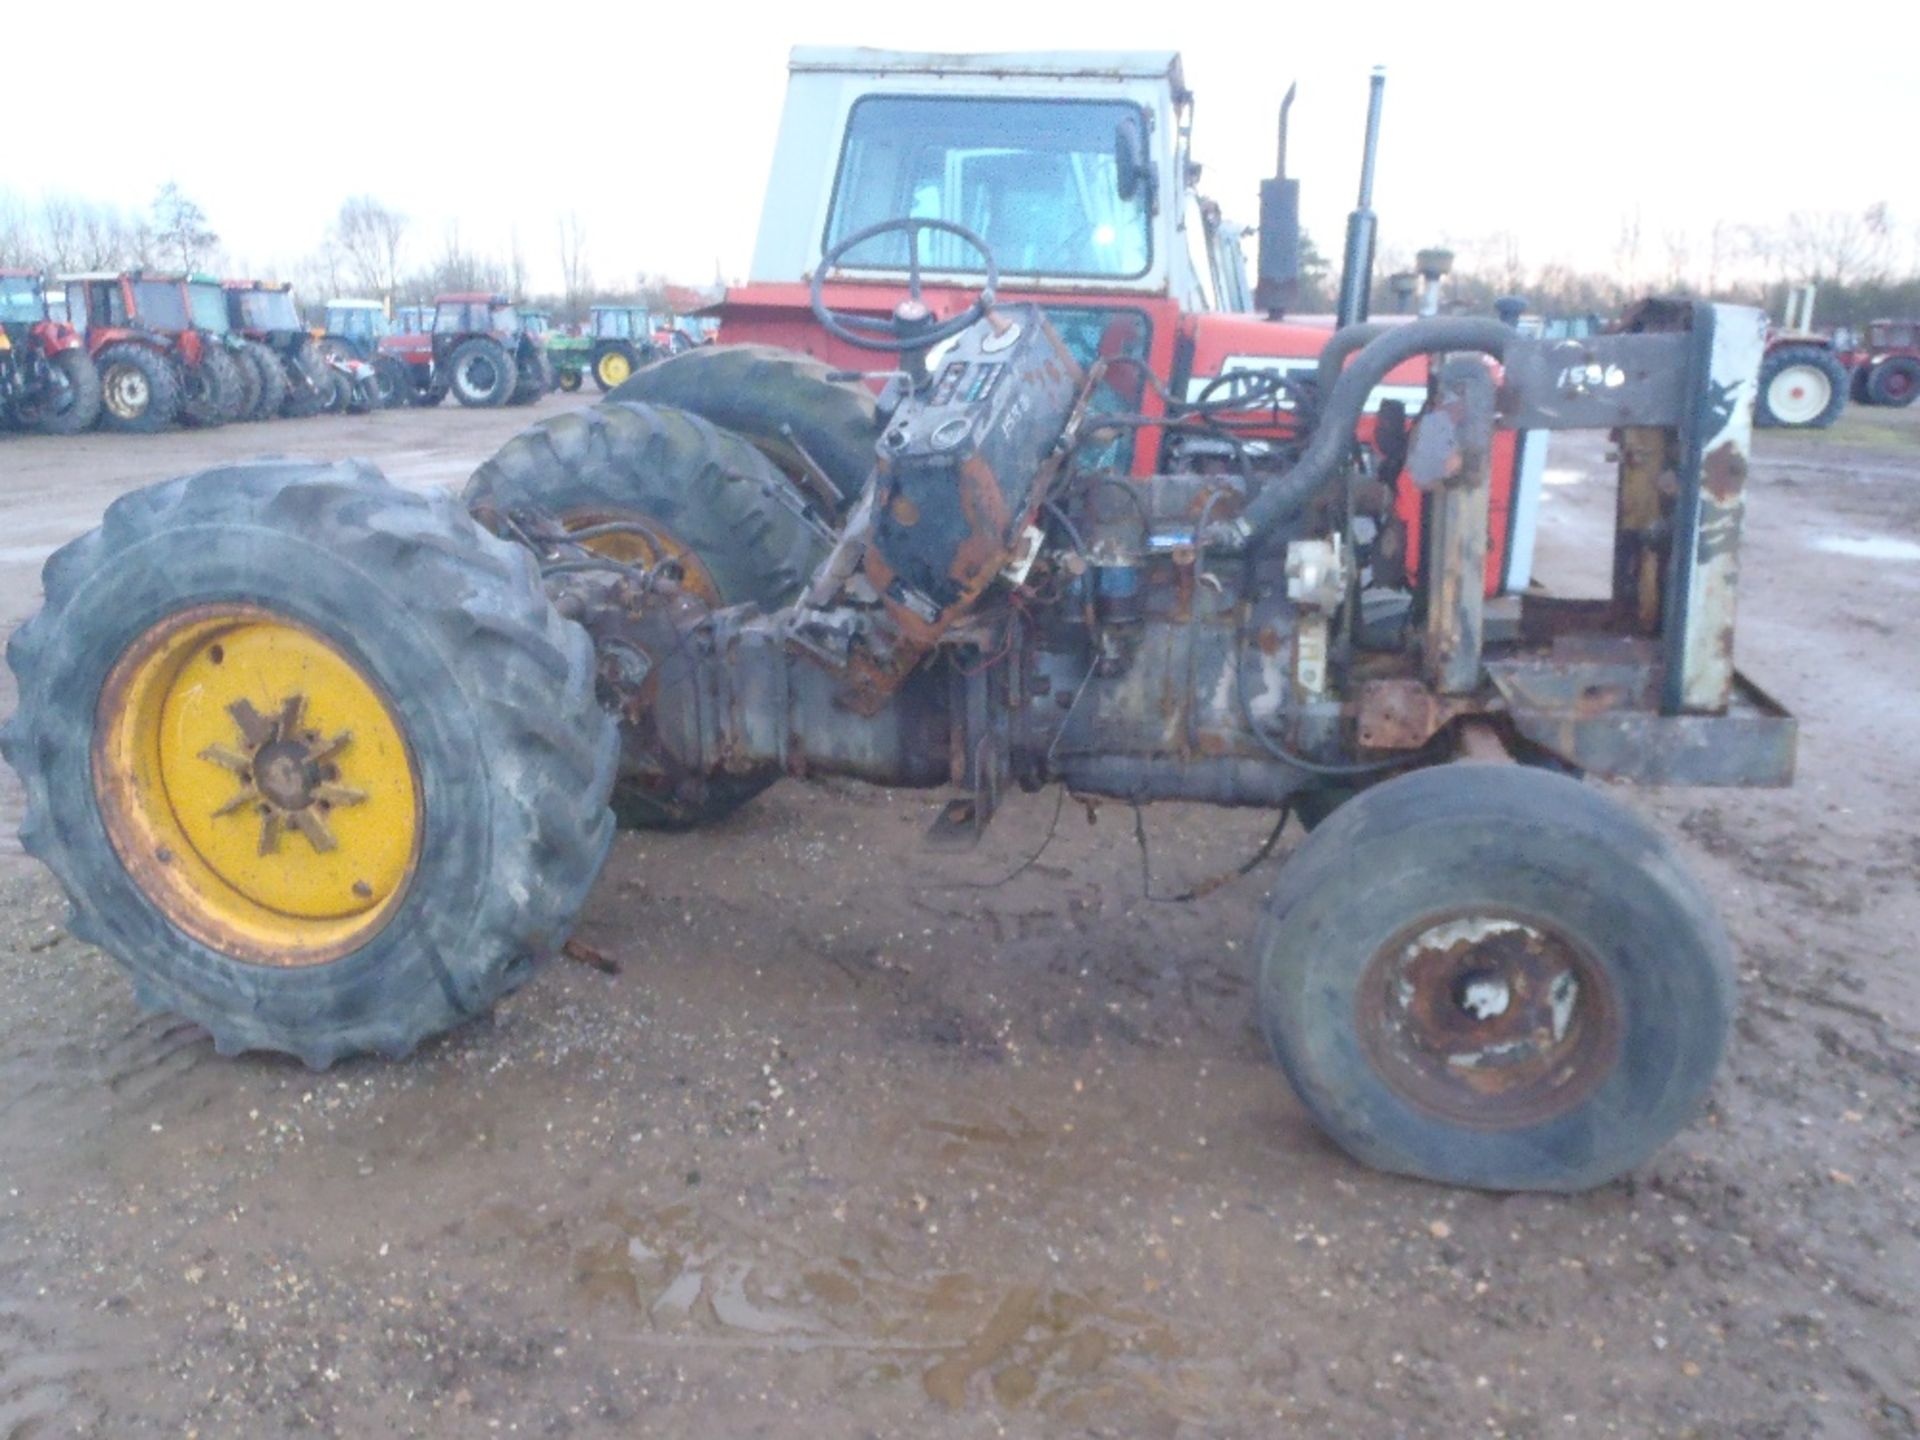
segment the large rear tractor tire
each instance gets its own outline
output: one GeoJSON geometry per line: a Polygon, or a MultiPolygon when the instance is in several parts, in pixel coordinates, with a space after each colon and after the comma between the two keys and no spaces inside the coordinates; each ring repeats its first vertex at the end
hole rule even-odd
{"type": "MultiPolygon", "coordinates": [[[[622,341],[611,341],[596,346],[592,355],[592,366],[595,382],[603,393],[611,393],[625,383],[641,368],[643,361],[638,349],[630,343],[622,341]]],[[[648,399],[644,396],[622,396],[631,399],[648,399]]]]}
{"type": "Polygon", "coordinates": [[[517,371],[513,359],[499,343],[487,338],[473,338],[463,342],[452,351],[447,367],[450,390],[456,400],[466,407],[493,408],[508,403],[518,382],[517,371]]]}
{"type": "Polygon", "coordinates": [[[1920,397],[1920,360],[1909,356],[1893,356],[1873,366],[1866,379],[1867,398],[1873,405],[1887,407],[1907,407],[1920,397]]]}
{"type": "Polygon", "coordinates": [[[93,360],[85,350],[76,346],[53,355],[48,362],[55,375],[45,394],[15,411],[22,428],[49,435],[70,435],[80,433],[92,427],[100,417],[102,401],[100,376],[93,360]]]}
{"type": "Polygon", "coordinates": [[[180,389],[171,360],[156,350],[140,343],[126,342],[104,346],[95,361],[101,384],[102,406],[99,419],[102,429],[124,433],[156,433],[173,424],[180,411],[180,389]]]}
{"type": "Polygon", "coordinates": [[[402,492],[365,464],[270,461],[218,469],[133,492],[111,505],[101,527],[55,553],[44,570],[46,603],[7,646],[21,701],[0,742],[27,790],[22,844],[56,873],[72,903],[71,933],[113,954],[131,972],[139,1004],[205,1025],[221,1052],[285,1051],[317,1069],[356,1052],[396,1056],[486,1010],[562,943],[609,847],[616,729],[594,700],[592,646],[583,631],[554,612],[528,553],[490,537],[448,496],[402,492]]]}
{"type": "Polygon", "coordinates": [[[287,399],[288,382],[286,372],[278,355],[268,346],[256,340],[247,340],[244,354],[252,361],[260,381],[260,396],[253,418],[260,420],[270,420],[280,415],[287,399]]]}
{"type": "MultiPolygon", "coordinates": [[[[570,530],[612,522],[636,523],[645,534],[614,534],[586,542],[589,548],[630,564],[650,565],[669,558],[680,564],[684,586],[715,607],[752,601],[773,610],[794,598],[827,552],[831,534],[783,476],[751,445],[699,418],[671,408],[610,401],[550,417],[518,434],[474,474],[463,496],[480,522],[506,535],[508,518],[543,514],[570,530]]],[[[723,816],[764,788],[764,782],[722,781],[695,797],[663,795],[627,781],[617,789],[614,804],[623,825],[679,829],[723,816]]]]}
{"type": "Polygon", "coordinates": [[[223,352],[230,367],[235,397],[234,412],[230,418],[241,423],[256,418],[261,402],[261,372],[245,349],[228,349],[223,352]]]}
{"type": "Polygon", "coordinates": [[[1820,429],[1831,426],[1845,407],[1851,384],[1849,373],[1831,351],[1816,345],[1787,345],[1769,352],[1761,365],[1755,423],[1763,427],[1820,429]]]}
{"type": "Polygon", "coordinates": [[[1667,840],[1618,803],[1576,781],[1525,766],[1464,763],[1395,778],[1350,798],[1308,837],[1280,875],[1258,937],[1260,1016],[1272,1048],[1306,1106],[1334,1141],[1372,1167],[1488,1190],[1576,1191],[1600,1185],[1641,1163],[1697,1111],[1725,1046],[1735,995],[1729,943],[1708,901],[1667,840]]]}
{"type": "Polygon", "coordinates": [[[392,355],[377,355],[373,362],[374,380],[380,406],[385,409],[402,408],[411,403],[413,390],[409,366],[392,355]]]}
{"type": "Polygon", "coordinates": [[[821,469],[847,505],[858,498],[872,469],[880,428],[873,394],[862,382],[831,379],[829,366],[808,356],[771,345],[706,345],[660,360],[636,372],[610,398],[674,406],[698,415],[751,441],[808,491],[814,489],[801,450],[821,469]]]}
{"type": "Polygon", "coordinates": [[[283,371],[286,389],[281,413],[288,418],[309,418],[322,412],[331,402],[334,392],[332,372],[311,342],[304,342],[284,358],[283,371]]]}
{"type": "Polygon", "coordinates": [[[555,388],[554,370],[551,361],[544,352],[537,351],[520,366],[517,382],[510,403],[516,405],[533,404],[555,388]]]}

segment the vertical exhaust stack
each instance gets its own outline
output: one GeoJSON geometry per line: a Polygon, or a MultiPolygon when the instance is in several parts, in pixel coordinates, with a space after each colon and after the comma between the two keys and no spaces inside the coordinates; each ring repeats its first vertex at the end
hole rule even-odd
{"type": "Polygon", "coordinates": [[[1362,167],[1357,205],[1348,218],[1339,295],[1336,310],[1336,329],[1367,319],[1377,230],[1377,218],[1372,208],[1372,193],[1385,79],[1384,67],[1376,66],[1372,73],[1362,167]]]}
{"type": "Polygon", "coordinates": [[[1255,304],[1271,320],[1281,320],[1297,296],[1301,264],[1299,205],[1299,182],[1286,176],[1286,158],[1289,116],[1298,86],[1291,83],[1279,110],[1276,176],[1261,183],[1258,264],[1255,304]]]}

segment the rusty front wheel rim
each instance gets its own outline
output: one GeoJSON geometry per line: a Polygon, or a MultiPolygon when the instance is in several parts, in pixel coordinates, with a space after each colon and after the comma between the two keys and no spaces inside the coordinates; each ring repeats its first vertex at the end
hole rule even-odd
{"type": "Polygon", "coordinates": [[[1550,922],[1497,908],[1425,917],[1402,930],[1373,956],[1362,977],[1356,1003],[1361,1040],[1375,1072],[1401,1097],[1422,1111],[1474,1129],[1506,1129],[1538,1124],[1565,1114],[1587,1099],[1616,1067],[1621,1047],[1622,1012],[1613,984],[1596,957],[1550,922]]]}

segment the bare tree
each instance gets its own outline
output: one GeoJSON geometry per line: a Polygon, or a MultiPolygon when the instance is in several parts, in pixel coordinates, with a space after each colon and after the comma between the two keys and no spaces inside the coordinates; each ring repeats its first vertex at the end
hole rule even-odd
{"type": "Polygon", "coordinates": [[[1795,212],[1789,216],[1782,240],[1782,251],[1791,275],[1798,280],[1841,286],[1884,279],[1889,272],[1892,255],[1892,226],[1885,201],[1859,211],[1795,212]]]}
{"type": "Polygon", "coordinates": [[[399,285],[401,247],[408,223],[406,216],[383,205],[372,196],[351,197],[342,203],[333,226],[333,239],[344,257],[345,267],[358,288],[390,304],[399,285]]]}
{"type": "Polygon", "coordinates": [[[33,228],[23,207],[9,195],[0,195],[0,263],[27,268],[39,268],[42,261],[33,228]]]}
{"type": "Polygon", "coordinates": [[[509,296],[517,303],[524,303],[526,295],[526,273],[525,264],[516,226],[510,228],[509,274],[509,296]]]}
{"type": "Polygon", "coordinates": [[[176,182],[168,181],[160,188],[153,207],[153,225],[158,253],[185,271],[192,271],[211,261],[217,249],[220,236],[209,227],[207,215],[198,204],[184,194],[176,182]]]}
{"type": "Polygon", "coordinates": [[[558,221],[560,259],[564,300],[568,320],[579,320],[581,299],[591,285],[591,278],[585,258],[586,237],[584,227],[577,212],[570,211],[558,221]]]}

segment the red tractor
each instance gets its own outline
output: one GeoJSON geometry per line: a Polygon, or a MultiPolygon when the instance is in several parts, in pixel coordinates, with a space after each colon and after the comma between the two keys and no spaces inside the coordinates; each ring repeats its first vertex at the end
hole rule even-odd
{"type": "Polygon", "coordinates": [[[505,295],[485,292],[449,293],[437,297],[431,314],[431,332],[406,332],[383,337],[380,352],[404,361],[412,378],[415,404],[438,404],[449,392],[464,406],[481,408],[531,403],[557,387],[554,368],[540,335],[524,326],[512,301],[505,295]]]}
{"type": "Polygon", "coordinates": [[[241,417],[250,387],[243,381],[224,336],[199,327],[193,317],[186,275],[138,271],[64,276],[69,317],[85,337],[101,379],[103,428],[143,434],[163,429],[175,421],[210,428],[241,417]]]}
{"type": "Polygon", "coordinates": [[[71,326],[49,317],[40,275],[25,270],[0,268],[0,423],[48,434],[73,434],[90,428],[98,418],[101,402],[99,374],[82,340],[71,326]]]}
{"type": "Polygon", "coordinates": [[[1906,407],[1920,397],[1920,320],[1877,320],[1869,322],[1859,342],[1840,351],[1842,361],[1852,373],[1852,398],[1858,403],[1888,407],[1906,407]]]}

